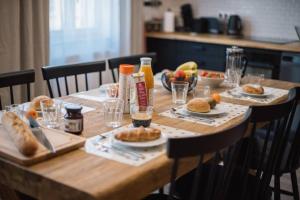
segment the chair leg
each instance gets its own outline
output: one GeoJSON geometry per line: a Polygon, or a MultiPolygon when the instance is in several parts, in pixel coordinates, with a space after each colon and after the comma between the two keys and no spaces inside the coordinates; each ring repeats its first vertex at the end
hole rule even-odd
{"type": "Polygon", "coordinates": [[[299,200],[299,194],[297,180],[297,176],[295,171],[294,171],[289,175],[291,175],[291,179],[293,191],[294,200],[299,200]]]}
{"type": "Polygon", "coordinates": [[[275,174],[274,187],[274,200],[280,200],[280,176],[276,175],[275,174]]]}
{"type": "Polygon", "coordinates": [[[162,188],[159,188],[159,194],[164,194],[164,187],[160,187],[162,188]]]}

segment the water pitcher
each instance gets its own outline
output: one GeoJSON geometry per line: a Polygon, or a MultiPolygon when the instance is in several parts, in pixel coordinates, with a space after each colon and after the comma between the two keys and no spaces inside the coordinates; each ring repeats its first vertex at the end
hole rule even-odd
{"type": "Polygon", "coordinates": [[[240,83],[241,77],[243,76],[246,69],[247,63],[248,62],[247,59],[244,54],[244,50],[235,46],[234,46],[230,48],[227,48],[226,53],[226,65],[225,78],[225,82],[228,86],[233,87],[238,87],[240,83]]]}

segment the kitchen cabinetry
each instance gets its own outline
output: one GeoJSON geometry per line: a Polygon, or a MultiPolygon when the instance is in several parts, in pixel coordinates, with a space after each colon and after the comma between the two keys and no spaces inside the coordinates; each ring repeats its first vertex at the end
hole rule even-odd
{"type": "Polygon", "coordinates": [[[166,68],[173,70],[177,68],[181,64],[185,62],[191,61],[195,61],[201,69],[208,69],[212,70],[225,71],[226,55],[226,46],[220,45],[213,45],[195,42],[184,41],[164,39],[147,38],[147,52],[157,52],[157,64],[154,68],[154,74],[166,68]]]}
{"type": "MultiPolygon", "coordinates": [[[[226,48],[232,46],[230,45],[212,44],[208,43],[178,40],[155,38],[147,37],[147,52],[157,52],[158,58],[157,66],[154,66],[154,74],[166,68],[174,70],[181,64],[188,61],[195,61],[198,65],[200,69],[204,69],[221,71],[225,71],[226,61],[226,48]]],[[[271,78],[278,79],[279,77],[281,57],[281,51],[252,48],[248,48],[242,47],[245,51],[246,56],[249,61],[247,69],[247,73],[264,73],[267,78],[271,78]]]]}

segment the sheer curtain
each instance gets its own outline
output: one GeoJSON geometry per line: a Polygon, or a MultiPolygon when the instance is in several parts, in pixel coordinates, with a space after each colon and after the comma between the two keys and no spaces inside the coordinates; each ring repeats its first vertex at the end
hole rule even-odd
{"type": "Polygon", "coordinates": [[[123,52],[125,47],[122,48],[122,45],[126,45],[125,41],[129,40],[123,37],[129,37],[130,25],[126,26],[122,23],[130,18],[130,14],[126,8],[131,0],[50,0],[50,65],[88,61],[99,60],[128,53],[130,52],[123,52]]]}

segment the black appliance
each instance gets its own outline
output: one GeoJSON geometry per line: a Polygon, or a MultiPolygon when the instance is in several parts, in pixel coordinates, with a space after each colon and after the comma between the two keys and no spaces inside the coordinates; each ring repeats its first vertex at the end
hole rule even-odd
{"type": "Polygon", "coordinates": [[[284,52],[283,54],[282,52],[280,71],[280,80],[284,80],[287,81],[300,83],[300,53],[288,53],[284,52]]]}
{"type": "Polygon", "coordinates": [[[237,15],[231,15],[229,18],[227,28],[227,34],[230,35],[241,35],[242,33],[242,23],[241,18],[237,15]]]}
{"type": "Polygon", "coordinates": [[[181,14],[183,21],[184,30],[187,31],[192,31],[194,27],[194,21],[192,9],[191,4],[185,4],[181,6],[181,14]]]}
{"type": "Polygon", "coordinates": [[[220,28],[220,24],[218,19],[213,17],[202,17],[198,19],[195,19],[194,22],[194,31],[198,33],[210,33],[217,34],[221,32],[220,28]]]}

